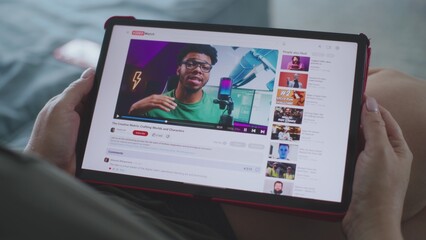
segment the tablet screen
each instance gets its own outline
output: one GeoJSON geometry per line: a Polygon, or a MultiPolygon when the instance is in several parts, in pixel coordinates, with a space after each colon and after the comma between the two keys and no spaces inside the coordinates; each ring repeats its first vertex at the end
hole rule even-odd
{"type": "Polygon", "coordinates": [[[341,203],[347,162],[354,94],[359,47],[357,42],[345,40],[315,39],[311,37],[275,36],[266,34],[172,28],[167,26],[129,26],[116,24],[111,29],[111,34],[103,49],[105,53],[98,66],[99,88],[81,169],[110,175],[170,182],[220,189],[228,189],[274,196],[279,199],[290,198],[306,199],[341,203]]]}

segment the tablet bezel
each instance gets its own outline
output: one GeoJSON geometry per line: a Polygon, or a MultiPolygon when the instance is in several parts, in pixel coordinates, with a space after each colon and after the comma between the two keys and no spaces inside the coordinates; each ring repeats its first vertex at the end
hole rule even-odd
{"type": "Polygon", "coordinates": [[[346,211],[350,202],[355,164],[359,149],[359,134],[360,116],[364,90],[367,76],[369,55],[369,42],[366,36],[362,34],[357,35],[307,31],[237,26],[225,25],[143,20],[124,17],[113,17],[106,22],[106,30],[95,76],[95,84],[91,94],[89,112],[87,117],[82,119],[77,150],[77,171],[76,176],[84,181],[154,191],[215,200],[219,201],[290,212],[335,218],[341,218],[346,211]],[[263,35],[340,41],[357,43],[357,57],[350,123],[345,172],[342,195],[342,201],[339,203],[287,196],[276,196],[270,194],[212,187],[176,182],[123,175],[89,170],[81,168],[94,108],[108,50],[113,28],[116,25],[182,29],[263,35]]]}

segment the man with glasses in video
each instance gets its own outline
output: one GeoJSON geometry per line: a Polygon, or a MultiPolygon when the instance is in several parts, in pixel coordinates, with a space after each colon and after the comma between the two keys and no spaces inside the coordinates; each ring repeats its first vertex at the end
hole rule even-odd
{"type": "Polygon", "coordinates": [[[186,120],[193,121],[218,124],[223,111],[219,109],[219,105],[214,103],[214,99],[205,93],[203,89],[209,79],[211,70],[213,66],[217,61],[217,50],[213,47],[209,45],[191,44],[184,47],[177,58],[178,64],[176,73],[179,80],[176,88],[161,95],[154,94],[138,101],[132,105],[129,112],[134,115],[140,115],[157,118],[168,119],[186,120]]]}

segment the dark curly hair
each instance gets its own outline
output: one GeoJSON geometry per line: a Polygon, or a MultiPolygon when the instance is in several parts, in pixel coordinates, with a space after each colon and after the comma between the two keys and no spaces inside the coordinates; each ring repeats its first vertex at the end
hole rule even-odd
{"type": "Polygon", "coordinates": [[[182,64],[181,63],[187,54],[192,52],[205,54],[205,55],[209,56],[212,62],[212,64],[213,66],[216,62],[217,64],[217,50],[213,47],[211,45],[197,44],[188,44],[182,49],[177,58],[177,63],[180,64],[182,64]]]}

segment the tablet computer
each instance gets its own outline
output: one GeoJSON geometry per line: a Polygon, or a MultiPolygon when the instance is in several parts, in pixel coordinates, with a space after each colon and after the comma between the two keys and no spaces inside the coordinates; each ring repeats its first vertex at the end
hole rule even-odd
{"type": "Polygon", "coordinates": [[[96,72],[91,116],[82,120],[89,126],[80,133],[77,176],[85,181],[128,187],[252,206],[334,218],[343,216],[350,202],[352,181],[358,150],[358,137],[361,107],[369,56],[369,42],[365,35],[331,33],[219,25],[141,20],[123,17],[114,17],[106,22],[106,31],[96,72]]]}

